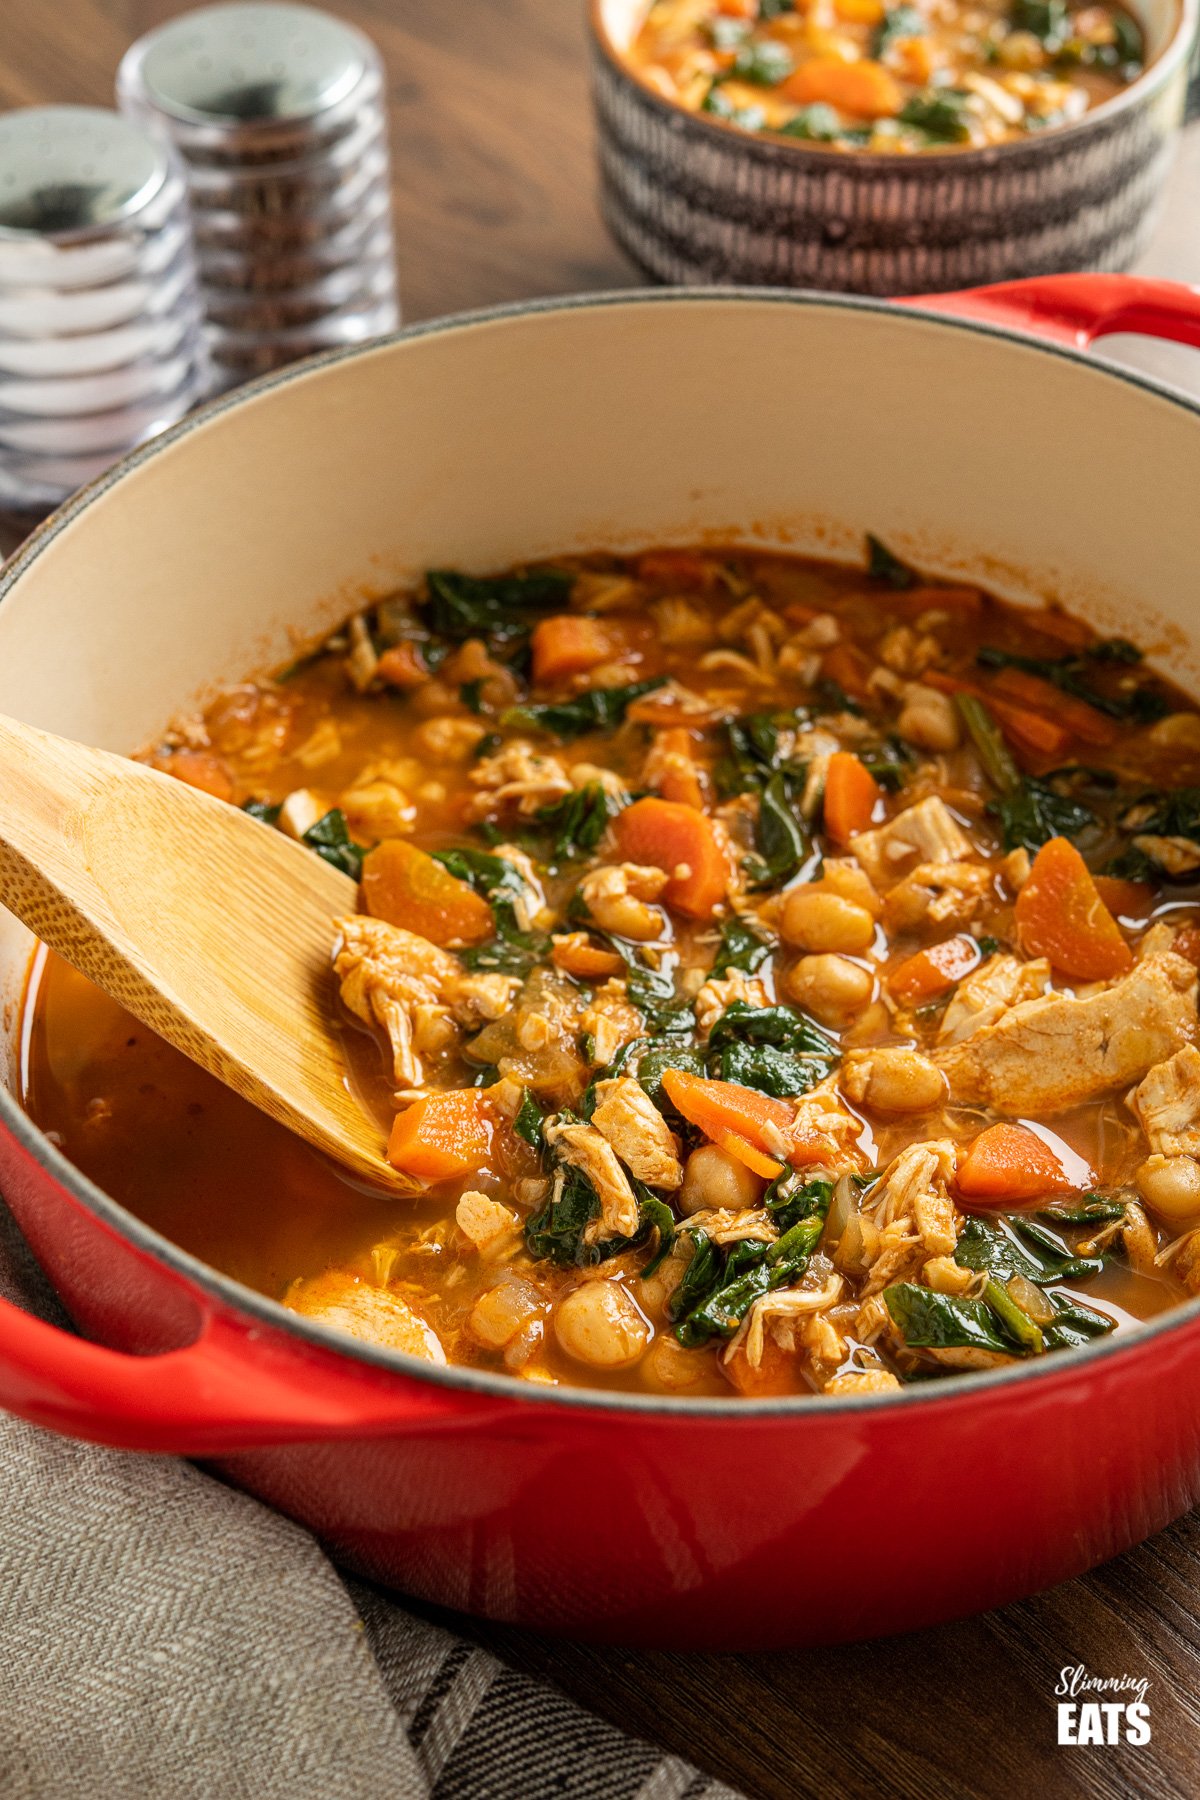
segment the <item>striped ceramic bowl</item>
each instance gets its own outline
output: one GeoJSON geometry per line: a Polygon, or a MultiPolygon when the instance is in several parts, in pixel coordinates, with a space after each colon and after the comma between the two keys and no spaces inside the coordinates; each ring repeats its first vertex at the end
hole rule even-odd
{"type": "Polygon", "coordinates": [[[1153,227],[1184,110],[1189,50],[1196,35],[1198,0],[1133,0],[1147,36],[1149,66],[1137,82],[1075,123],[981,150],[945,149],[904,156],[852,152],[750,134],[706,115],[694,115],[660,97],[636,79],[621,58],[647,11],[648,0],[589,0],[603,211],[617,242],[649,275],[667,282],[763,284],[885,295],[950,290],[1050,272],[1124,269],[1137,257],[1153,227]]]}

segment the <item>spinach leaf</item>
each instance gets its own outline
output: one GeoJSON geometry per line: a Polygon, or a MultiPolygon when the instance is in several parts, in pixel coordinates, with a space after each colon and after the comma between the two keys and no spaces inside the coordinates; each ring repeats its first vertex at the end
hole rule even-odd
{"type": "Polygon", "coordinates": [[[773,941],[761,936],[742,919],[735,915],[722,922],[720,929],[721,941],[710,974],[710,979],[719,979],[733,970],[751,974],[769,959],[775,946],[773,941]]]}
{"type": "Polygon", "coordinates": [[[969,142],[971,134],[969,122],[972,98],[969,92],[948,88],[929,88],[922,93],[913,96],[905,103],[898,116],[901,122],[921,130],[932,142],[969,142]]]}
{"type": "Polygon", "coordinates": [[[1043,1334],[1048,1348],[1059,1349],[1078,1347],[1115,1329],[1116,1321],[1108,1315],[1093,1309],[1068,1294],[1050,1293],[1050,1298],[1058,1316],[1052,1324],[1044,1328],[1043,1334]]]}
{"type": "Polygon", "coordinates": [[[737,48],[733,63],[723,78],[736,80],[755,85],[773,86],[785,80],[793,73],[795,66],[794,58],[787,46],[772,38],[747,41],[737,48]]]}
{"type": "Polygon", "coordinates": [[[350,839],[344,814],[339,808],[334,808],[313,824],[303,835],[302,842],[333,867],[357,882],[361,880],[364,851],[350,839]]]}
{"type": "Polygon", "coordinates": [[[695,1347],[712,1339],[732,1337],[754,1301],[767,1293],[795,1282],[805,1271],[822,1232],[832,1192],[832,1184],[817,1182],[787,1193],[775,1204],[776,1222],[783,1234],[774,1242],[747,1238],[730,1245],[723,1256],[703,1232],[692,1233],[697,1240],[704,1238],[703,1261],[689,1285],[689,1279],[702,1253],[699,1244],[683,1280],[673,1295],[668,1310],[676,1326],[676,1336],[685,1347],[695,1347]]]}
{"type": "Polygon", "coordinates": [[[543,1127],[544,1121],[542,1111],[530,1090],[526,1088],[523,1093],[522,1100],[513,1121],[514,1130],[534,1149],[541,1152],[545,1144],[543,1127]]]}
{"type": "Polygon", "coordinates": [[[883,1290],[883,1297],[892,1320],[910,1348],[970,1348],[1012,1354],[1014,1345],[1000,1334],[995,1316],[983,1301],[946,1296],[916,1284],[901,1283],[883,1290]]]}
{"type": "Polygon", "coordinates": [[[834,1064],[839,1053],[833,1040],[805,1015],[786,1005],[754,1007],[739,999],[727,1006],[709,1032],[709,1054],[721,1051],[728,1044],[769,1045],[834,1064]]]}
{"type": "Polygon", "coordinates": [[[433,633],[456,641],[476,636],[506,639],[529,629],[528,614],[560,609],[567,604],[575,577],[563,571],[548,570],[491,578],[477,578],[453,570],[436,570],[426,573],[428,623],[433,633]]]}
{"type": "Polygon", "coordinates": [[[870,54],[876,60],[881,60],[897,41],[927,34],[928,25],[923,15],[914,6],[907,4],[898,4],[887,9],[873,36],[870,54]]]}
{"type": "Polygon", "coordinates": [[[487,851],[462,847],[430,853],[453,875],[468,883],[490,903],[497,937],[487,943],[457,952],[464,967],[473,972],[493,972],[524,975],[549,953],[550,939],[544,932],[522,930],[515,911],[516,900],[525,893],[525,883],[518,870],[506,860],[487,851]]]}
{"type": "Polygon", "coordinates": [[[1005,1332],[1022,1350],[1036,1354],[1045,1351],[1045,1341],[1041,1329],[1005,1288],[992,1276],[985,1284],[982,1299],[999,1321],[1005,1332]]]}
{"type": "MultiPolygon", "coordinates": [[[[653,1033],[671,1034],[691,1032],[695,1023],[694,1009],[688,1000],[677,995],[673,976],[665,970],[651,970],[644,964],[629,960],[626,978],[626,994],[631,1004],[641,1013],[653,1033]]],[[[615,943],[620,949],[620,939],[615,943]]]]}
{"type": "Polygon", "coordinates": [[[1003,1281],[1018,1273],[1035,1285],[1046,1286],[1057,1281],[1084,1279],[1101,1271],[1104,1259],[1076,1257],[1062,1238],[1023,1215],[987,1218],[973,1214],[967,1221],[955,1251],[955,1260],[961,1267],[988,1272],[1003,1281]]]}
{"type": "Polygon", "coordinates": [[[667,1069],[675,1069],[704,1078],[707,1073],[703,1052],[689,1045],[651,1041],[640,1055],[637,1066],[637,1079],[651,1100],[662,1110],[671,1110],[662,1084],[662,1077],[667,1069]]]}
{"type": "Polygon", "coordinates": [[[762,21],[770,21],[796,10],[795,0],[759,0],[758,18],[762,21]]]}
{"type": "Polygon", "coordinates": [[[755,1047],[735,1044],[727,1046],[721,1054],[717,1068],[718,1078],[779,1098],[794,1097],[809,1092],[828,1073],[828,1066],[770,1046],[755,1047]]]}
{"type": "Polygon", "coordinates": [[[1023,846],[1033,854],[1052,837],[1061,836],[1072,839],[1099,822],[1095,813],[1080,802],[1058,791],[1053,784],[1053,777],[1042,779],[1026,775],[1017,787],[989,803],[987,811],[1000,820],[1004,849],[1009,851],[1023,846]]]}
{"type": "Polygon", "coordinates": [[[976,662],[982,667],[994,670],[1012,668],[1034,675],[1115,720],[1145,723],[1163,716],[1169,706],[1166,698],[1155,688],[1143,686],[1116,695],[1101,693],[1087,677],[1097,665],[1129,664],[1131,653],[1136,662],[1141,655],[1124,639],[1112,639],[1059,658],[1041,659],[986,646],[977,651],[976,662]]]}
{"type": "MultiPolygon", "coordinates": [[[[1200,787],[1190,786],[1155,794],[1143,794],[1119,820],[1121,830],[1143,836],[1186,839],[1200,847],[1200,787]]],[[[1178,863],[1173,871],[1160,862],[1153,847],[1131,846],[1108,866],[1107,872],[1135,880],[1160,880],[1165,876],[1194,880],[1196,871],[1178,863]]]]}
{"type": "Polygon", "coordinates": [[[705,1300],[715,1290],[721,1279],[723,1259],[718,1247],[704,1230],[688,1227],[693,1244],[693,1252],[681,1279],[667,1300],[667,1313],[672,1323],[678,1323],[705,1300]]]}
{"type": "Polygon", "coordinates": [[[634,1182],[638,1193],[641,1219],[645,1230],[656,1229],[658,1233],[658,1247],[640,1271],[641,1278],[645,1279],[655,1273],[672,1249],[676,1232],[676,1220],[668,1204],[645,1189],[642,1184],[634,1182]]]}
{"type": "Polygon", "coordinates": [[[1062,46],[1072,35],[1070,14],[1063,0],[1013,0],[1010,10],[1011,29],[1029,33],[1047,48],[1053,50],[1062,46]]]}
{"type": "Polygon", "coordinates": [[[976,696],[960,693],[955,696],[956,707],[985,773],[999,793],[1006,796],[1016,792],[1022,782],[1022,774],[987,706],[976,696]]]}
{"type": "Polygon", "coordinates": [[[871,578],[883,581],[896,590],[905,590],[917,586],[920,579],[916,572],[899,558],[876,536],[868,532],[865,537],[867,552],[867,573],[871,578]]]}
{"type": "Polygon", "coordinates": [[[786,777],[780,772],[770,777],[761,793],[755,831],[756,857],[746,859],[746,869],[753,882],[759,887],[779,885],[797,872],[812,854],[812,846],[803,822],[792,809],[786,777]]]}
{"type": "Polygon", "coordinates": [[[787,122],[774,128],[781,135],[811,142],[833,143],[844,137],[858,136],[860,128],[845,129],[837,112],[829,104],[814,102],[802,108],[787,122]]]}
{"type": "Polygon", "coordinates": [[[276,824],[281,810],[281,806],[257,799],[251,799],[244,803],[241,810],[251,817],[264,823],[272,826],[276,824]]]}
{"type": "Polygon", "coordinates": [[[738,126],[747,131],[760,131],[765,124],[766,116],[760,105],[738,107],[724,94],[718,81],[714,81],[701,104],[701,112],[738,126]]]}
{"type": "Polygon", "coordinates": [[[1037,1218],[1054,1225],[1097,1225],[1122,1219],[1127,1211],[1123,1201],[1105,1199],[1099,1196],[1084,1195],[1078,1205],[1054,1204],[1038,1210],[1037,1218]]]}
{"type": "Polygon", "coordinates": [[[726,727],[728,750],[714,772],[719,792],[725,797],[764,787],[772,774],[782,772],[798,783],[803,782],[808,763],[786,756],[783,745],[812,720],[809,708],[798,708],[791,711],[757,712],[729,721],[726,727]]]}
{"type": "Polygon", "coordinates": [[[586,1243],[584,1235],[588,1226],[601,1214],[599,1195],[581,1170],[565,1163],[556,1172],[550,1193],[544,1203],[525,1223],[525,1242],[531,1256],[540,1261],[549,1260],[561,1266],[587,1266],[600,1260],[598,1245],[586,1243]]]}
{"type": "Polygon", "coordinates": [[[553,855],[562,860],[575,859],[594,850],[603,836],[609,822],[622,808],[624,801],[610,794],[601,782],[590,782],[566,795],[560,800],[538,809],[534,816],[536,822],[553,836],[553,855]]]}
{"type": "Polygon", "coordinates": [[[484,685],[484,679],[480,678],[463,683],[459,689],[459,698],[471,713],[478,716],[483,712],[482,690],[484,685]]]}
{"type": "Polygon", "coordinates": [[[567,701],[540,704],[530,703],[509,708],[501,716],[500,722],[504,727],[540,731],[566,740],[598,730],[610,730],[623,722],[627,708],[633,701],[665,684],[667,677],[659,677],[621,687],[589,689],[567,701]]]}
{"type": "MultiPolygon", "coordinates": [[[[764,1195],[763,1204],[782,1236],[780,1242],[791,1235],[795,1227],[803,1222],[816,1220],[822,1230],[832,1200],[833,1182],[818,1179],[805,1182],[792,1170],[786,1170],[773,1180],[764,1195]]],[[[810,1248],[815,1246],[821,1233],[818,1229],[810,1248]]]]}
{"type": "Polygon", "coordinates": [[[914,754],[899,737],[891,736],[874,745],[860,745],[856,747],[856,754],[872,776],[880,785],[893,792],[902,787],[915,760],[914,754]]]}

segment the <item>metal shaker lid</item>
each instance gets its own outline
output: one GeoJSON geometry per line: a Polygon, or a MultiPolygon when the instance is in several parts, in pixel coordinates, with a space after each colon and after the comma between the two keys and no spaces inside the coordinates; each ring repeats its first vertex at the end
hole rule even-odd
{"type": "Polygon", "coordinates": [[[115,112],[80,106],[24,108],[0,116],[0,236],[69,238],[118,231],[132,221],[162,188],[170,173],[170,162],[163,148],[115,112]]]}
{"type": "Polygon", "coordinates": [[[140,77],[146,100],[167,115],[188,123],[240,123],[313,119],[346,98],[373,68],[374,54],[368,41],[352,27],[312,7],[287,3],[232,3],[211,6],[185,14],[146,35],[139,45],[140,77]]]}

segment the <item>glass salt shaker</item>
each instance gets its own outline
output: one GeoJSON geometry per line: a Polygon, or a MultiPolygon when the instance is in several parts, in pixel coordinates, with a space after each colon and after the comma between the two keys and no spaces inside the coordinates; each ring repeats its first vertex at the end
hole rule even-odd
{"type": "Polygon", "coordinates": [[[0,512],[21,528],[29,526],[140,443],[180,418],[205,394],[210,378],[183,178],[173,152],[112,111],[74,106],[20,109],[0,116],[0,512]]]}
{"type": "Polygon", "coordinates": [[[185,166],[206,320],[206,336],[219,387],[226,387],[323,348],[367,339],[394,329],[399,322],[391,207],[383,67],[371,40],[342,21],[304,5],[232,3],[183,14],[133,44],[118,70],[117,99],[126,115],[169,140],[185,166]]]}

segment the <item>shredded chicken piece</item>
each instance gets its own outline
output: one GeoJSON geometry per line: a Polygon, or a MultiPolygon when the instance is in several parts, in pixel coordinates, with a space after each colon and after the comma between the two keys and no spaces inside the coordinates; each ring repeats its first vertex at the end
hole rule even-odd
{"type": "Polygon", "coordinates": [[[1153,1067],[1130,1097],[1130,1104],[1148,1139],[1151,1151],[1167,1156],[1200,1157],[1200,1050],[1190,1043],[1166,1061],[1153,1067]]]}
{"type": "Polygon", "coordinates": [[[901,1383],[895,1374],[881,1367],[871,1369],[849,1370],[835,1376],[825,1384],[824,1393],[835,1398],[899,1390],[901,1383]]]}
{"type": "Polygon", "coordinates": [[[346,627],[349,647],[345,660],[345,668],[352,683],[358,692],[365,692],[374,680],[379,659],[373,645],[365,614],[360,613],[350,619],[346,627]]]}
{"type": "Polygon", "coordinates": [[[948,1256],[957,1244],[957,1217],[947,1189],[955,1170],[955,1149],[951,1140],[943,1139],[908,1145],[887,1167],[862,1210],[880,1233],[875,1257],[868,1265],[868,1280],[863,1292],[864,1299],[878,1293],[905,1274],[913,1274],[926,1259],[948,1256]]]}
{"type": "Polygon", "coordinates": [[[502,1018],[511,1007],[522,985],[521,977],[490,972],[472,973],[457,973],[442,987],[443,998],[460,1024],[472,1028],[502,1018]]]}
{"type": "Polygon", "coordinates": [[[520,1227],[520,1219],[516,1213],[499,1201],[476,1190],[467,1190],[460,1197],[455,1208],[455,1219],[459,1228],[481,1254],[488,1256],[496,1254],[507,1247],[520,1227]]]}
{"type": "Polygon", "coordinates": [[[751,1306],[723,1356],[726,1363],[741,1352],[752,1369],[760,1367],[765,1346],[765,1327],[781,1322],[791,1323],[823,1311],[836,1304],[844,1285],[841,1275],[831,1271],[819,1288],[793,1287],[762,1295],[751,1306]]]}
{"type": "Polygon", "coordinates": [[[1136,1273],[1150,1275],[1155,1272],[1158,1246],[1156,1235],[1142,1206],[1135,1201],[1128,1201],[1120,1225],[1122,1245],[1131,1268],[1136,1273]]]}
{"type": "Polygon", "coordinates": [[[1196,1039],[1200,1032],[1196,1011],[1197,969],[1172,951],[1146,959],[1120,980],[1081,999],[1058,992],[1012,1006],[995,1024],[976,1029],[968,1039],[935,1051],[935,1060],[947,1075],[955,1101],[990,1105],[1005,1116],[1046,1115],[1109,1094],[1143,1078],[1150,1069],[1196,1039]]]}
{"type": "Polygon", "coordinates": [[[535,866],[529,855],[515,845],[504,843],[495,847],[494,854],[512,867],[520,877],[523,885],[521,891],[506,887],[505,894],[511,900],[518,929],[525,931],[548,928],[554,916],[546,904],[544,890],[535,866]]]}
{"type": "Polygon", "coordinates": [[[649,611],[655,625],[658,641],[669,648],[698,647],[712,642],[715,632],[715,627],[706,609],[697,606],[682,597],[665,596],[651,604],[649,611]]]}
{"type": "Polygon", "coordinates": [[[961,981],[942,1018],[938,1033],[938,1045],[953,1045],[964,1041],[978,1031],[993,1025],[1013,1006],[1044,994],[1050,982],[1050,965],[1046,958],[1040,958],[1024,963],[1012,955],[993,955],[961,981]]]}
{"type": "MultiPolygon", "coordinates": [[[[834,1176],[859,1171],[866,1161],[857,1143],[862,1131],[862,1122],[844,1107],[839,1097],[836,1074],[794,1101],[793,1137],[801,1139],[816,1138],[825,1140],[820,1163],[834,1176]]],[[[789,1152],[789,1145],[781,1140],[778,1146],[779,1153],[785,1161],[789,1152]]]]}
{"type": "MultiPolygon", "coordinates": [[[[628,1179],[607,1139],[591,1123],[551,1121],[545,1127],[545,1142],[559,1160],[577,1167],[590,1181],[600,1199],[601,1215],[589,1224],[585,1233],[587,1241],[594,1242],[615,1236],[631,1236],[637,1231],[639,1219],[638,1203],[628,1179]]],[[[563,1179],[561,1169],[555,1181],[563,1179]]]]}
{"type": "Polygon", "coordinates": [[[591,1004],[584,1012],[580,1021],[582,1030],[595,1040],[591,1061],[593,1067],[602,1067],[610,1063],[620,1046],[641,1035],[643,1028],[642,1016],[627,998],[625,980],[613,977],[593,992],[591,1004]]]}
{"type": "Polygon", "coordinates": [[[280,806],[277,822],[279,829],[294,839],[299,840],[322,818],[328,809],[319,794],[308,788],[291,790],[280,806]]]}
{"type": "Polygon", "coordinates": [[[1018,1359],[1014,1356],[971,1346],[945,1348],[937,1347],[924,1348],[920,1354],[948,1367],[966,1369],[983,1370],[1010,1365],[1018,1359]]]}
{"type": "Polygon", "coordinates": [[[555,757],[542,754],[526,743],[518,742],[507,745],[493,756],[483,760],[470,774],[470,781],[481,791],[468,806],[468,818],[478,821],[510,806],[521,816],[530,817],[538,808],[552,803],[572,791],[573,785],[562,763],[555,757]]]}
{"type": "Polygon", "coordinates": [[[1178,933],[1176,929],[1164,920],[1159,920],[1152,923],[1139,940],[1136,952],[1136,961],[1143,961],[1150,956],[1160,954],[1173,948],[1178,933]]]}
{"type": "Polygon", "coordinates": [[[914,863],[939,864],[963,862],[973,854],[973,847],[939,796],[928,796],[899,814],[887,824],[852,838],[850,848],[876,887],[893,885],[914,863]]]}
{"type": "Polygon", "coordinates": [[[609,769],[587,762],[580,762],[571,766],[568,772],[574,788],[578,790],[592,784],[597,784],[611,797],[623,803],[628,797],[628,790],[621,777],[609,769]]]}
{"type": "Polygon", "coordinates": [[[687,1226],[703,1230],[714,1241],[723,1245],[746,1240],[775,1241],[780,1234],[770,1214],[763,1208],[749,1208],[741,1210],[726,1208],[704,1208],[690,1215],[687,1226]]]}
{"type": "Polygon", "coordinates": [[[361,914],[334,921],[338,935],[333,963],[344,1005],[367,1024],[385,1030],[393,1055],[393,1077],[399,1088],[419,1087],[425,1076],[418,1052],[418,1022],[427,1034],[434,1020],[444,1020],[447,1015],[442,1003],[443,992],[463,977],[456,959],[418,935],[361,914]]]}
{"type": "Polygon", "coordinates": [[[958,1264],[950,1254],[931,1257],[922,1270],[922,1279],[925,1285],[935,1292],[958,1297],[968,1295],[978,1280],[977,1272],[958,1264]]]}
{"type": "Polygon", "coordinates": [[[654,1189],[673,1190],[682,1184],[683,1171],[679,1156],[679,1144],[660,1112],[636,1080],[625,1076],[598,1082],[592,1122],[636,1179],[654,1189]]]}
{"type": "Polygon", "coordinates": [[[1171,1266],[1174,1274],[1191,1296],[1200,1295],[1200,1228],[1186,1234],[1171,1246],[1171,1266]]]}
{"type": "Polygon", "coordinates": [[[1141,834],[1133,838],[1133,846],[1149,857],[1171,877],[1180,878],[1193,874],[1200,868],[1200,847],[1192,839],[1178,836],[1168,837],[1149,834],[1141,834]]]}
{"type": "Polygon", "coordinates": [[[887,894],[884,909],[885,923],[893,933],[911,932],[934,926],[964,927],[973,919],[993,888],[993,872],[986,866],[974,862],[922,862],[887,894]]]}
{"type": "Polygon", "coordinates": [[[602,929],[638,942],[647,942],[660,936],[664,927],[664,915],[651,903],[659,899],[670,877],[668,873],[658,868],[626,862],[618,865],[601,866],[587,873],[579,883],[578,895],[597,925],[602,929]]]}
{"type": "Polygon", "coordinates": [[[705,981],[697,993],[695,1002],[697,1029],[700,1036],[706,1038],[727,1006],[740,1001],[757,1008],[771,1005],[771,1000],[765,985],[758,977],[750,976],[739,970],[730,970],[726,976],[705,981]]]}
{"type": "Polygon", "coordinates": [[[371,1285],[349,1271],[333,1269],[315,1277],[293,1281],[282,1302],[289,1309],[365,1341],[398,1350],[440,1365],[447,1363],[446,1354],[433,1328],[398,1295],[386,1288],[371,1285]]]}

